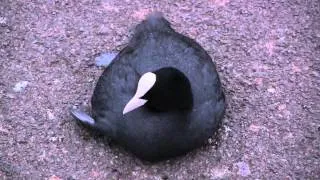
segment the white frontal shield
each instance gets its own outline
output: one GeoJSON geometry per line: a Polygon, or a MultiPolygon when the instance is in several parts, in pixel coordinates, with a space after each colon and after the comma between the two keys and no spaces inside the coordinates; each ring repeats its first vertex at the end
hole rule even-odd
{"type": "Polygon", "coordinates": [[[127,103],[123,110],[123,114],[125,114],[135,109],[144,105],[147,101],[147,100],[140,98],[143,96],[153,87],[156,81],[156,76],[155,74],[151,72],[146,72],[148,73],[143,74],[138,83],[138,86],[135,94],[131,100],[127,103]]]}

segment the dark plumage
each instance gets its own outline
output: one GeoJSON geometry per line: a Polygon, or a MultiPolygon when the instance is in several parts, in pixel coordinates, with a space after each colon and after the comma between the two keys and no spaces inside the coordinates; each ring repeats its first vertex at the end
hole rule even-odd
{"type": "Polygon", "coordinates": [[[78,111],[72,111],[74,117],[93,128],[102,132],[140,158],[151,161],[156,161],[183,154],[203,144],[217,129],[225,111],[225,100],[218,75],[215,66],[207,52],[195,41],[174,31],[170,26],[169,22],[157,13],[151,15],[136,27],[135,33],[128,46],[123,49],[105,70],[99,79],[92,97],[92,118],[78,111]],[[153,72],[157,77],[156,84],[142,97],[148,100],[146,104],[126,114],[122,113],[125,106],[135,94],[140,77],[147,72],[153,72]]]}
{"type": "Polygon", "coordinates": [[[177,69],[170,67],[165,67],[158,70],[154,71],[157,77],[157,83],[141,98],[148,100],[146,106],[151,110],[162,112],[167,111],[184,111],[191,110],[193,103],[193,97],[190,83],[188,79],[182,72],[177,69]]]}

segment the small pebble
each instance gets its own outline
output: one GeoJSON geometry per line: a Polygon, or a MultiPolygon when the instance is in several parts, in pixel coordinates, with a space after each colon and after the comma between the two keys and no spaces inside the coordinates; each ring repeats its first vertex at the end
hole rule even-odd
{"type": "Polygon", "coordinates": [[[16,84],[15,85],[13,89],[15,92],[20,92],[24,91],[24,90],[27,86],[29,83],[28,81],[21,81],[16,84]]]}
{"type": "Polygon", "coordinates": [[[70,176],[66,179],[69,180],[76,180],[74,177],[70,176]]]}
{"type": "Polygon", "coordinates": [[[112,61],[115,57],[116,57],[117,53],[113,53],[113,52],[110,53],[106,52],[108,53],[103,53],[99,56],[95,58],[95,62],[96,66],[100,67],[99,66],[107,67],[112,61]]]}
{"type": "Polygon", "coordinates": [[[256,85],[260,86],[263,85],[263,79],[261,78],[255,78],[255,80],[254,80],[256,85]]]}
{"type": "Polygon", "coordinates": [[[280,111],[284,111],[282,110],[286,109],[286,104],[282,104],[278,106],[278,110],[280,111]]]}
{"type": "Polygon", "coordinates": [[[249,130],[255,132],[259,132],[260,130],[264,130],[267,129],[263,126],[255,125],[256,124],[252,124],[249,126],[249,130]]]}
{"type": "Polygon", "coordinates": [[[267,89],[267,91],[271,93],[275,93],[276,89],[275,91],[275,88],[271,88],[273,87],[267,89]]]}
{"type": "Polygon", "coordinates": [[[8,134],[9,132],[10,131],[6,129],[1,127],[0,125],[0,132],[8,134]]]}
{"type": "Polygon", "coordinates": [[[7,18],[5,17],[0,17],[0,24],[6,24],[7,22],[7,18]]]}
{"type": "Polygon", "coordinates": [[[314,71],[312,71],[311,74],[316,77],[320,77],[320,74],[318,72],[314,71]]]}
{"type": "Polygon", "coordinates": [[[242,176],[245,177],[251,174],[251,172],[248,164],[244,162],[239,162],[234,164],[238,167],[238,172],[236,173],[242,176]]]}
{"type": "Polygon", "coordinates": [[[49,176],[49,180],[63,180],[61,178],[55,175],[54,175],[50,177],[49,176]]]}
{"type": "Polygon", "coordinates": [[[55,119],[55,115],[50,111],[48,109],[47,114],[47,116],[49,120],[54,120],[55,119]]]}

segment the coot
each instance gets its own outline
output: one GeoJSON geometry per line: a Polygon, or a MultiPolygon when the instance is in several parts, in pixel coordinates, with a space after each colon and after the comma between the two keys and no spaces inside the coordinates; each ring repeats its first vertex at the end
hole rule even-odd
{"type": "Polygon", "coordinates": [[[118,54],[110,65],[104,71],[98,81],[92,97],[92,116],[78,110],[71,110],[72,115],[78,120],[92,128],[103,133],[135,155],[142,159],[150,161],[157,161],[184,154],[189,151],[202,145],[218,128],[225,110],[225,99],[215,65],[206,51],[196,42],[172,29],[169,22],[159,13],[153,13],[138,25],[132,38],[127,46],[118,54]]]}

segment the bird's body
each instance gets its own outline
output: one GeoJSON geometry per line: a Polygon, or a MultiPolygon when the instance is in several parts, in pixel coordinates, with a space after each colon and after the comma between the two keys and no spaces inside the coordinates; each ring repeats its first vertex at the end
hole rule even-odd
{"type": "MultiPolygon", "coordinates": [[[[163,17],[157,14],[151,16],[136,27],[136,31],[128,46],[123,49],[105,70],[99,79],[92,97],[92,115],[94,123],[85,123],[96,129],[101,131],[118,143],[139,157],[151,161],[159,160],[183,154],[195,148],[200,146],[216,131],[224,113],[225,107],[225,101],[220,82],[215,66],[210,57],[202,47],[194,41],[174,31],[163,17]],[[187,108],[183,110],[171,108],[172,103],[174,107],[175,99],[170,103],[165,100],[166,93],[163,94],[163,98],[157,96],[159,105],[165,108],[168,102],[168,109],[158,111],[149,107],[152,101],[130,112],[123,114],[123,109],[136,92],[138,82],[142,75],[148,72],[153,72],[166,67],[174,68],[183,73],[188,80],[192,94],[190,99],[188,92],[181,95],[180,100],[189,99],[180,103],[182,108],[185,103],[187,108]]],[[[158,103],[153,103],[156,107],[158,103]]]]}

